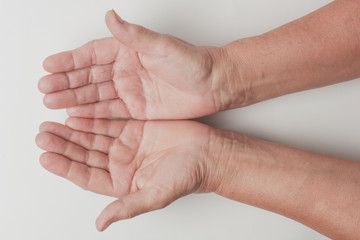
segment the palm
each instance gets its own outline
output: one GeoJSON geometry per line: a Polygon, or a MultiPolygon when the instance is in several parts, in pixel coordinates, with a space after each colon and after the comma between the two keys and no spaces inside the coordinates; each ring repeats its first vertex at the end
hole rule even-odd
{"type": "Polygon", "coordinates": [[[117,38],[110,38],[93,41],[71,52],[60,53],[50,57],[45,61],[44,65],[47,70],[54,73],[41,79],[39,87],[42,92],[46,93],[45,104],[51,108],[68,108],[69,114],[73,116],[102,118],[113,117],[130,117],[138,119],[166,119],[193,118],[216,112],[211,80],[212,66],[212,59],[208,48],[196,47],[170,36],[162,35],[128,23],[119,25],[115,22],[114,17],[108,16],[107,23],[110,29],[117,38]],[[130,36],[124,37],[125,33],[130,36]]]}
{"type": "Polygon", "coordinates": [[[94,192],[124,199],[131,199],[143,206],[148,204],[148,209],[140,210],[135,207],[124,212],[123,218],[127,218],[143,212],[163,207],[180,197],[197,190],[203,179],[204,167],[204,155],[209,136],[209,127],[192,121],[165,122],[152,122],[116,120],[70,118],[66,124],[72,128],[59,124],[50,122],[43,123],[40,128],[41,133],[37,136],[37,144],[47,152],[41,156],[42,165],[50,171],[67,179],[84,188],[94,192]]]}

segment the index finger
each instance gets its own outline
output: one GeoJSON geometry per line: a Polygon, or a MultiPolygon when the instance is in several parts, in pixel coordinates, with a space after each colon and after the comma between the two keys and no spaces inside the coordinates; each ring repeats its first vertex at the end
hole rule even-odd
{"type": "Polygon", "coordinates": [[[108,64],[114,62],[119,52],[120,44],[115,38],[105,38],[91,41],[78,48],[71,51],[61,52],[50,56],[45,59],[43,65],[44,69],[49,72],[52,73],[66,72],[87,67],[94,65],[99,65],[108,64]]]}

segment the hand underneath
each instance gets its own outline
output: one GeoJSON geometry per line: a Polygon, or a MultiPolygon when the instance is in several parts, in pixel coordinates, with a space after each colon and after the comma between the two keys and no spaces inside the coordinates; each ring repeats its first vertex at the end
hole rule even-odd
{"type": "Polygon", "coordinates": [[[106,16],[106,24],[115,37],[92,41],[75,50],[56,54],[47,58],[44,62],[44,68],[52,74],[43,77],[39,83],[39,90],[46,94],[44,102],[47,107],[55,109],[67,108],[69,116],[96,118],[108,118],[113,117],[143,119],[184,119],[198,117],[214,113],[221,110],[220,101],[223,97],[220,88],[223,84],[219,84],[220,73],[215,66],[217,59],[223,54],[221,48],[209,47],[197,47],[171,36],[157,33],[136,25],[125,22],[116,16],[115,12],[109,11],[106,16]]]}
{"type": "Polygon", "coordinates": [[[210,127],[196,122],[188,121],[165,122],[155,121],[119,120],[69,118],[66,126],[52,122],[44,122],[40,127],[40,132],[36,140],[38,146],[46,151],[40,158],[41,164],[49,171],[73,182],[83,188],[94,192],[120,198],[107,206],[97,220],[97,228],[101,231],[113,222],[118,220],[125,219],[150,211],[162,208],[182,196],[195,192],[207,192],[205,177],[210,163],[207,159],[210,127]]]}

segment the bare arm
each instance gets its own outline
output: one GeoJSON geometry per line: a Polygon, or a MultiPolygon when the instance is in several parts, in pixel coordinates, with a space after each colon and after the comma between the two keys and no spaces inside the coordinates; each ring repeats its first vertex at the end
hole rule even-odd
{"type": "Polygon", "coordinates": [[[113,11],[109,11],[106,18],[108,27],[115,37],[105,39],[95,40],[75,50],[56,54],[47,58],[44,63],[45,69],[52,73],[40,79],[39,88],[45,94],[44,103],[50,108],[67,108],[70,115],[80,117],[103,118],[113,117],[143,119],[181,119],[194,118],[233,108],[241,107],[286,94],[294,92],[327,85],[360,77],[360,0],[338,0],[298,20],[259,36],[238,40],[222,47],[197,47],[171,36],[157,33],[119,19],[113,11]]]}
{"type": "Polygon", "coordinates": [[[318,10],[302,18],[259,36],[238,40],[222,47],[223,54],[215,53],[219,55],[217,63],[219,69],[227,69],[224,76],[215,71],[216,77],[224,80],[218,82],[222,87],[222,93],[217,96],[221,99],[222,109],[234,108],[244,106],[286,94],[336,83],[360,77],[360,0],[337,0],[318,10]]]}
{"type": "Polygon", "coordinates": [[[41,163],[48,171],[72,181],[86,190],[119,198],[104,209],[97,221],[97,227],[101,232],[112,223],[164,207],[182,196],[195,192],[214,192],[226,197],[278,213],[303,223],[325,235],[335,239],[360,239],[360,163],[309,152],[259,140],[236,133],[220,130],[192,121],[148,121],[69,118],[66,126],[57,123],[45,122],[40,127],[40,132],[36,140],[38,145],[47,152],[40,157],[41,163]]]}
{"type": "Polygon", "coordinates": [[[272,211],[296,220],[333,239],[360,239],[360,162],[346,160],[284,146],[252,138],[236,133],[214,130],[210,144],[211,159],[215,159],[215,164],[209,171],[207,183],[210,190],[228,198],[272,211]]]}

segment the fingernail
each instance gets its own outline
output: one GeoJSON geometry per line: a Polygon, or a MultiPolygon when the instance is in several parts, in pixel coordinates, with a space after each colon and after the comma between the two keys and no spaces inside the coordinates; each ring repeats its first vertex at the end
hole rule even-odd
{"type": "Polygon", "coordinates": [[[124,20],[115,12],[116,11],[112,9],[112,10],[116,17],[119,23],[123,24],[124,22],[124,20]]]}

